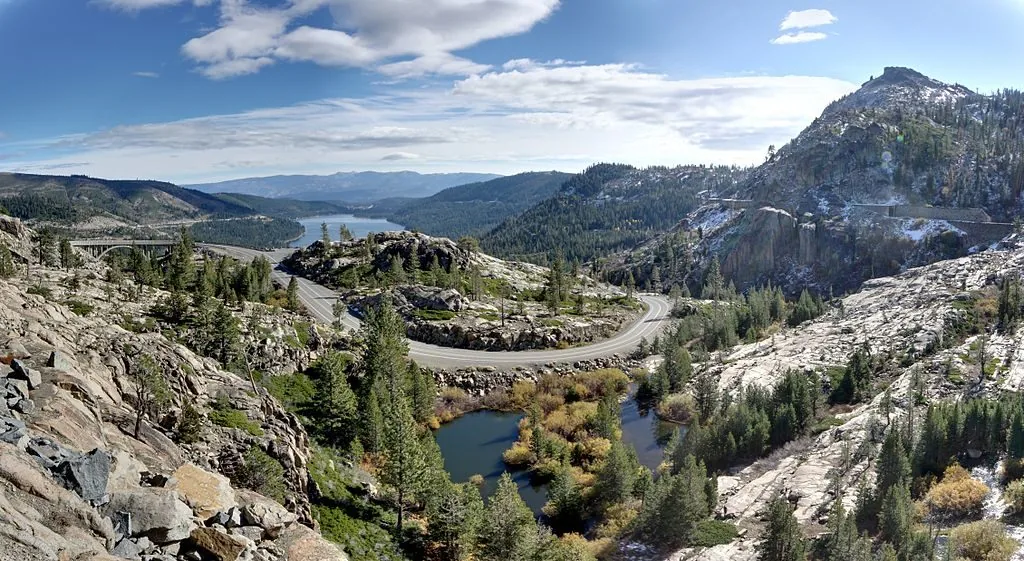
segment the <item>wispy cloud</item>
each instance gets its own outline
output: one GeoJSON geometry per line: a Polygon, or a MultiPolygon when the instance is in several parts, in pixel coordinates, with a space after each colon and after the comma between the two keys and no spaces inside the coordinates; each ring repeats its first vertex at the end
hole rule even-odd
{"type": "Polygon", "coordinates": [[[138,71],[132,73],[133,76],[145,78],[155,79],[160,77],[159,73],[148,71],[138,71]]]}
{"type": "Polygon", "coordinates": [[[821,9],[810,9],[801,11],[790,11],[779,25],[780,32],[794,29],[802,31],[784,33],[770,41],[774,45],[785,45],[805,43],[819,41],[828,38],[828,34],[821,32],[811,32],[802,30],[830,25],[838,21],[837,17],[827,10],[821,9]]]}
{"type": "MultiPolygon", "coordinates": [[[[457,56],[452,53],[485,41],[526,32],[557,9],[561,0],[417,0],[415,9],[410,9],[408,0],[287,0],[276,5],[250,4],[245,0],[220,0],[220,23],[216,29],[189,40],[182,47],[183,55],[194,62],[201,73],[213,79],[222,79],[254,73],[274,64],[287,61],[310,62],[323,66],[375,69],[386,75],[403,78],[430,74],[464,76],[488,71],[489,67],[457,56]],[[318,27],[302,24],[305,18],[327,7],[334,17],[334,26],[318,27]]],[[[114,3],[163,5],[178,3],[183,0],[103,0],[114,3]]]]}
{"type": "Polygon", "coordinates": [[[819,32],[798,32],[796,33],[787,33],[775,38],[770,42],[773,44],[780,45],[797,44],[818,41],[826,39],[829,35],[819,32]]]}
{"type": "Polygon", "coordinates": [[[508,173],[538,168],[575,170],[597,161],[623,161],[639,165],[694,163],[752,163],[762,160],[766,145],[784,143],[815,117],[829,102],[855,89],[856,85],[834,79],[802,76],[755,76],[686,80],[653,73],[631,64],[592,65],[522,60],[509,63],[507,69],[493,70],[458,81],[451,87],[392,86],[386,93],[366,98],[327,99],[298,105],[169,122],[119,127],[96,133],[67,136],[29,145],[0,145],[0,152],[17,150],[26,154],[12,160],[7,168],[91,162],[74,170],[100,177],[149,177],[184,182],[196,182],[258,174],[405,168],[434,171],[476,170],[508,173]],[[183,173],[182,161],[190,162],[183,173]]]}
{"type": "Polygon", "coordinates": [[[190,2],[197,6],[206,6],[212,4],[214,0],[95,0],[100,4],[105,5],[109,7],[126,11],[136,12],[146,9],[172,6],[188,2],[190,2]]]}
{"type": "Polygon", "coordinates": [[[837,17],[833,15],[830,11],[822,9],[810,9],[801,11],[793,11],[789,12],[780,25],[779,29],[783,31],[791,29],[803,29],[823,26],[832,24],[838,21],[837,17]]]}

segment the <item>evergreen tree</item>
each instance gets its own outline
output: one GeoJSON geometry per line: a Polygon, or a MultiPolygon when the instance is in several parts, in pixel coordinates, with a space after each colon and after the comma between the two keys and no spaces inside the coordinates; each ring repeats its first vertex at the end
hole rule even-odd
{"type": "Polygon", "coordinates": [[[598,472],[594,488],[598,504],[602,509],[625,501],[631,496],[638,471],[638,465],[635,455],[631,455],[621,440],[615,440],[601,468],[598,472]]]}
{"type": "Polygon", "coordinates": [[[503,473],[494,494],[490,499],[486,507],[480,529],[478,561],[530,561],[537,551],[537,524],[531,511],[519,495],[517,486],[508,473],[503,473]]]}
{"type": "Polygon", "coordinates": [[[913,507],[908,484],[898,484],[889,488],[882,499],[879,517],[879,524],[883,539],[891,543],[899,549],[909,541],[913,519],[913,507]]]}
{"type": "Polygon", "coordinates": [[[597,413],[594,423],[596,434],[611,441],[615,440],[618,434],[620,419],[620,408],[617,395],[613,388],[606,388],[598,404],[597,413]]]}
{"type": "Polygon", "coordinates": [[[327,442],[340,448],[347,448],[356,436],[359,416],[356,398],[348,382],[346,372],[347,358],[339,352],[332,352],[317,360],[312,367],[316,377],[316,392],[314,400],[316,415],[320,418],[319,429],[327,442]]]}
{"type": "Polygon", "coordinates": [[[353,236],[350,230],[346,224],[342,223],[339,227],[339,240],[343,242],[353,241],[353,236]]]}
{"type": "Polygon", "coordinates": [[[11,251],[5,243],[0,242],[0,278],[11,278],[16,272],[11,251]]]}
{"type": "Polygon", "coordinates": [[[296,311],[300,309],[300,303],[298,293],[298,282],[295,276],[290,278],[286,291],[286,305],[289,310],[296,311]]]}
{"type": "Polygon", "coordinates": [[[847,515],[843,506],[841,496],[838,496],[833,505],[828,522],[829,533],[823,540],[821,561],[872,561],[871,551],[872,547],[870,539],[858,535],[857,529],[854,517],[847,515]]]}
{"type": "Polygon", "coordinates": [[[419,368],[415,362],[410,362],[408,376],[408,393],[414,418],[419,423],[424,423],[434,415],[434,405],[437,394],[434,378],[430,371],[419,368]]]}
{"type": "Polygon", "coordinates": [[[626,280],[625,281],[626,297],[631,299],[634,295],[635,289],[635,280],[631,269],[627,274],[626,280]]]}
{"type": "Polygon", "coordinates": [[[687,456],[683,461],[677,473],[673,475],[664,475],[656,482],[637,519],[636,526],[646,542],[660,547],[679,547],[686,544],[691,538],[695,525],[709,515],[706,471],[703,464],[695,462],[693,456],[687,456]]]}
{"type": "Polygon", "coordinates": [[[758,561],[803,561],[806,557],[806,544],[800,533],[800,529],[789,504],[784,498],[778,496],[769,503],[767,525],[758,548],[758,561]]]}
{"type": "Polygon", "coordinates": [[[703,422],[709,422],[717,409],[719,400],[718,382],[711,373],[705,373],[696,378],[693,388],[694,399],[696,403],[699,417],[703,422]]]}
{"type": "Polygon", "coordinates": [[[701,295],[702,298],[715,300],[720,299],[724,296],[724,280],[722,276],[719,262],[716,255],[712,260],[705,275],[705,279],[701,295]]]}
{"type": "Polygon", "coordinates": [[[394,286],[406,283],[408,281],[405,269],[404,262],[401,256],[396,254],[390,260],[388,271],[388,278],[391,285],[394,286]]]}
{"type": "Polygon", "coordinates": [[[322,221],[321,225],[321,229],[322,257],[326,258],[330,256],[332,245],[332,241],[327,223],[322,221]]]}
{"type": "Polygon", "coordinates": [[[553,528],[561,533],[570,532],[579,532],[583,530],[584,510],[584,501],[582,493],[569,468],[564,466],[557,471],[554,478],[549,485],[547,495],[548,501],[543,510],[553,528]]]}
{"type": "Polygon", "coordinates": [[[168,261],[167,282],[168,288],[173,291],[186,291],[195,278],[194,259],[195,245],[188,228],[182,227],[179,233],[179,239],[172,248],[168,261]]]}
{"type": "Polygon", "coordinates": [[[470,558],[476,547],[480,527],[484,513],[484,505],[478,489],[470,484],[454,485],[450,483],[428,501],[426,513],[430,522],[428,526],[428,539],[437,546],[437,561],[460,561],[470,558]]]}
{"type": "Polygon", "coordinates": [[[59,255],[61,268],[68,270],[78,267],[78,260],[69,239],[62,237],[59,244],[59,255]]]}
{"type": "Polygon", "coordinates": [[[56,237],[52,229],[48,227],[44,227],[37,230],[33,238],[35,245],[35,249],[38,259],[38,264],[42,266],[50,266],[53,262],[53,256],[55,241],[56,237]]]}
{"type": "Polygon", "coordinates": [[[692,363],[690,353],[682,346],[676,346],[665,353],[665,360],[662,366],[665,370],[669,384],[669,392],[673,393],[681,391],[683,387],[689,380],[692,375],[692,363]]]}
{"type": "Polygon", "coordinates": [[[143,418],[148,415],[154,415],[170,402],[171,396],[167,383],[161,368],[155,360],[148,354],[141,354],[132,362],[128,371],[129,377],[136,387],[134,392],[136,415],[134,430],[134,437],[139,440],[143,418]]]}
{"type": "Polygon", "coordinates": [[[238,321],[228,308],[221,303],[217,308],[214,315],[213,331],[215,335],[214,348],[215,356],[222,364],[227,365],[233,361],[237,353],[241,334],[238,321]]]}
{"type": "Polygon", "coordinates": [[[402,386],[396,376],[388,380],[386,386],[389,395],[382,410],[387,421],[384,425],[382,433],[383,455],[384,460],[380,476],[383,483],[394,488],[397,494],[397,519],[395,531],[400,534],[403,527],[406,502],[422,490],[430,474],[431,467],[426,460],[417,431],[417,427],[402,386]]]}

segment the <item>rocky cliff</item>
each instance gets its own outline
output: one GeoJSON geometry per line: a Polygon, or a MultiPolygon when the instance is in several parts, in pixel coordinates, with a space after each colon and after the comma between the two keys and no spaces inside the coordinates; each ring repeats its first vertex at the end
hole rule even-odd
{"type": "MultiPolygon", "coordinates": [[[[82,270],[74,298],[62,299],[70,273],[33,269],[32,278],[0,279],[0,389],[0,478],[8,484],[0,486],[0,560],[87,559],[346,559],[343,553],[314,532],[308,497],[309,438],[296,417],[283,409],[264,389],[157,333],[135,333],[112,321],[110,309],[141,319],[140,304],[125,299],[93,273],[82,270]],[[159,376],[167,383],[170,399],[166,405],[145,415],[137,439],[134,428],[140,403],[133,371],[142,355],[152,358],[159,376]],[[282,487],[274,490],[252,475],[261,466],[280,472],[282,487]],[[248,486],[276,497],[269,498],[244,487],[248,486]]],[[[24,242],[25,231],[8,236],[24,242]]]]}
{"type": "MultiPolygon", "coordinates": [[[[980,310],[993,305],[1001,278],[1019,278],[1024,265],[1024,241],[1015,236],[994,250],[913,269],[899,275],[869,280],[859,291],[836,302],[822,317],[755,343],[740,345],[715,356],[705,367],[718,377],[720,390],[734,393],[749,385],[772,386],[788,369],[822,377],[830,368],[844,366],[854,350],[866,347],[879,363],[881,375],[890,388],[894,407],[890,422],[903,422],[913,407],[923,420],[926,406],[936,400],[975,397],[997,397],[1002,392],[1024,391],[1024,333],[971,334],[962,330],[980,310]],[[983,337],[987,364],[996,366],[982,377],[979,365],[973,360],[983,337]],[[921,379],[923,399],[910,399],[913,377],[921,379]]],[[[745,534],[733,543],[701,551],[683,550],[670,559],[754,560],[766,503],[780,492],[795,506],[795,515],[807,537],[825,531],[828,510],[834,499],[832,477],[838,476],[848,512],[853,509],[860,483],[872,484],[875,470],[874,448],[883,436],[886,415],[881,411],[882,395],[851,409],[834,409],[834,425],[815,435],[791,443],[770,456],[719,478],[719,515],[736,523],[745,534]]]]}

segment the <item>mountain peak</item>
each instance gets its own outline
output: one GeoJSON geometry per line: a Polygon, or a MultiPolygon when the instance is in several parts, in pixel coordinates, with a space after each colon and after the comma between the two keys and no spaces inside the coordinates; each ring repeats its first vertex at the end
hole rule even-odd
{"type": "Polygon", "coordinates": [[[906,107],[916,105],[953,102],[961,98],[977,95],[971,90],[958,84],[952,85],[931,78],[911,68],[894,66],[885,68],[881,76],[873,77],[862,85],[860,89],[829,107],[830,111],[872,108],[890,108],[896,106],[906,107]]]}

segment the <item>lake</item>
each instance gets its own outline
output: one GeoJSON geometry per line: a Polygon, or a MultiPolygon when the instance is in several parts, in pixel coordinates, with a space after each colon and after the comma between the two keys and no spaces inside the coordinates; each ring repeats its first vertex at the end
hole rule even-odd
{"type": "Polygon", "coordinates": [[[365,237],[369,232],[402,231],[406,230],[403,226],[390,222],[385,219],[360,218],[350,214],[339,214],[299,219],[299,221],[305,229],[304,235],[298,240],[291,243],[289,247],[306,247],[321,238],[321,223],[327,223],[332,239],[339,240],[339,228],[341,224],[346,224],[355,238],[365,237]]]}
{"type": "MultiPolygon", "coordinates": [[[[484,477],[483,495],[488,498],[496,489],[498,480],[503,472],[509,471],[502,459],[502,454],[518,439],[518,423],[524,414],[489,411],[477,411],[463,416],[443,426],[435,432],[435,436],[444,458],[445,466],[454,482],[467,482],[472,475],[479,474],[484,477]]],[[[662,451],[676,429],[685,428],[662,421],[651,411],[640,409],[635,399],[631,398],[621,404],[622,437],[624,442],[634,446],[641,464],[655,472],[662,459],[662,451]]],[[[510,472],[519,487],[521,496],[534,513],[539,514],[546,501],[546,486],[532,486],[527,471],[510,472]]]]}

